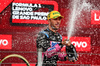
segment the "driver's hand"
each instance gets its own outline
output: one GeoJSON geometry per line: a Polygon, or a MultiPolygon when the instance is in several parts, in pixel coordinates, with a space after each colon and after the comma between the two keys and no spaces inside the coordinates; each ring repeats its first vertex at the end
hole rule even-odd
{"type": "Polygon", "coordinates": [[[64,39],[62,42],[63,45],[70,46],[71,45],[71,41],[69,39],[67,43],[66,44],[67,39],[64,39]]]}

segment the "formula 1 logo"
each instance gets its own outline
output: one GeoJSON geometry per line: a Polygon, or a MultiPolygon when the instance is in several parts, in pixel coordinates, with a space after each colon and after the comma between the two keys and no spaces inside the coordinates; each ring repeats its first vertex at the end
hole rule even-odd
{"type": "MultiPolygon", "coordinates": [[[[90,45],[90,37],[71,37],[70,39],[72,44],[76,47],[76,51],[90,51],[91,46],[90,45]]],[[[63,39],[68,37],[63,36],[63,39]]]]}
{"type": "Polygon", "coordinates": [[[0,49],[11,49],[12,47],[12,35],[0,35],[0,49]]]}
{"type": "Polygon", "coordinates": [[[92,10],[91,13],[91,24],[100,24],[100,10],[92,10]]]}
{"type": "Polygon", "coordinates": [[[49,13],[50,12],[53,10],[58,10],[58,6],[57,2],[53,1],[40,1],[26,0],[14,0],[14,2],[12,4],[12,12],[11,16],[12,14],[11,18],[12,24],[16,24],[14,25],[19,24],[25,24],[23,25],[28,24],[33,24],[37,25],[38,24],[39,25],[44,24],[48,24],[47,20],[47,16],[49,13]]]}
{"type": "Polygon", "coordinates": [[[4,12],[4,9],[14,0],[8,0],[10,1],[4,0],[0,0],[0,14],[3,10],[4,12]]]}

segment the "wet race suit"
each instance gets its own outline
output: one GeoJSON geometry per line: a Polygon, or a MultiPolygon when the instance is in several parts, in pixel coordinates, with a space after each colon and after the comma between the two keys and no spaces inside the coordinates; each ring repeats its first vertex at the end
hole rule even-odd
{"type": "MultiPolygon", "coordinates": [[[[61,44],[62,40],[62,36],[58,33],[59,32],[55,33],[52,31],[48,29],[50,28],[48,28],[43,31],[41,31],[38,35],[36,43],[37,41],[37,48],[42,48],[43,49],[42,53],[43,52],[42,54],[43,62],[42,66],[57,66],[57,60],[67,61],[66,60],[66,56],[70,57],[67,55],[69,54],[63,53],[61,52],[61,48],[64,46],[61,44]]],[[[66,51],[67,49],[68,51],[65,52],[69,52],[72,51],[68,49],[71,49],[71,47],[66,47],[66,51]]],[[[75,51],[76,53],[76,50],[75,51]]]]}

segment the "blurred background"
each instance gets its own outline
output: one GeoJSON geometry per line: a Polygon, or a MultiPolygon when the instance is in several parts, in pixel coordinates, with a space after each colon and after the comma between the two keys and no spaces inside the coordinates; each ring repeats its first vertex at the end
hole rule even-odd
{"type": "MultiPolygon", "coordinates": [[[[70,38],[72,42],[75,46],[79,55],[79,59],[75,63],[68,61],[59,61],[57,62],[58,66],[98,66],[100,65],[99,61],[100,61],[100,23],[100,0],[83,0],[85,1],[78,0],[75,4],[74,2],[73,4],[74,0],[0,0],[0,60],[1,60],[6,56],[12,54],[17,54],[21,55],[27,59],[31,65],[32,66],[33,66],[36,64],[37,60],[37,54],[36,41],[37,35],[39,32],[47,27],[48,23],[46,20],[46,17],[49,12],[53,10],[57,10],[65,17],[62,20],[59,31],[58,32],[64,37],[62,38],[67,38],[68,36],[68,30],[72,27],[68,26],[71,24],[68,22],[71,22],[70,19],[74,19],[74,27],[72,33],[71,38],[70,38]],[[75,12],[73,16],[72,17],[72,13],[75,5],[76,4],[75,12]],[[76,18],[71,18],[74,17],[76,18]],[[47,15],[44,15],[45,14],[47,15]]],[[[22,66],[24,63],[25,65],[24,61],[19,58],[13,57],[15,58],[9,58],[4,61],[1,65],[2,66],[22,66]]]]}

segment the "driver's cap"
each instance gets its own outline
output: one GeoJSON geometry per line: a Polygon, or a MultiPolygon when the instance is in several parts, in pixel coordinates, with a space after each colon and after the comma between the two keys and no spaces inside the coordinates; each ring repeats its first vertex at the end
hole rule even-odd
{"type": "Polygon", "coordinates": [[[48,14],[47,18],[48,20],[52,18],[53,19],[55,19],[59,17],[63,18],[63,16],[59,13],[61,12],[56,11],[52,11],[48,14]]]}

